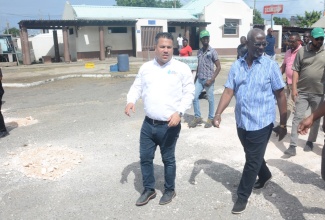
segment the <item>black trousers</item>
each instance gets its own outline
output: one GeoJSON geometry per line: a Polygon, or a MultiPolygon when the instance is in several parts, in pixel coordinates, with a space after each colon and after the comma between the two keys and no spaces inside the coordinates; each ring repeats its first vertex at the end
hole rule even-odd
{"type": "Polygon", "coordinates": [[[247,201],[250,195],[257,176],[262,180],[266,180],[271,177],[271,173],[267,166],[265,161],[264,156],[266,149],[273,127],[273,123],[259,130],[255,131],[247,131],[238,127],[237,130],[238,136],[243,146],[245,153],[246,160],[243,171],[242,176],[237,192],[238,198],[240,198],[247,201]]]}
{"type": "Polygon", "coordinates": [[[6,131],[6,129],[3,116],[1,112],[2,100],[2,99],[4,92],[4,88],[3,90],[1,79],[0,82],[0,132],[5,131],[6,131]]]}

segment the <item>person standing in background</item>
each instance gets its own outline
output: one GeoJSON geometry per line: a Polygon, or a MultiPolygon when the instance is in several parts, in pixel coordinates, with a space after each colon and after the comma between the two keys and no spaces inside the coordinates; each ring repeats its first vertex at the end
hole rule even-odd
{"type": "Polygon", "coordinates": [[[179,52],[182,48],[183,46],[183,38],[181,34],[179,34],[178,38],[177,36],[178,48],[179,52]]]}
{"type": "Polygon", "coordinates": [[[303,42],[302,46],[306,46],[310,41],[310,32],[309,31],[305,31],[305,32],[303,36],[303,42]]]}
{"type": "Polygon", "coordinates": [[[183,40],[183,46],[179,53],[181,57],[182,56],[184,57],[188,56],[192,56],[192,48],[188,45],[188,41],[185,37],[183,40]]]}
{"type": "Polygon", "coordinates": [[[203,47],[199,49],[198,54],[197,52],[198,62],[197,73],[195,83],[195,94],[193,102],[194,114],[195,118],[189,123],[189,127],[193,128],[202,123],[203,121],[201,116],[199,98],[203,89],[205,89],[207,96],[209,104],[209,110],[207,122],[205,124],[204,128],[208,128],[212,127],[212,122],[214,115],[214,110],[215,106],[214,101],[214,85],[215,79],[221,70],[221,66],[219,58],[216,50],[209,45],[210,39],[210,35],[208,31],[204,30],[200,32],[200,39],[203,47]],[[216,69],[213,68],[216,67],[216,69]]]}
{"type": "Polygon", "coordinates": [[[244,56],[247,52],[247,40],[245,36],[242,36],[240,39],[240,44],[237,48],[237,59],[239,59],[239,58],[244,56]]]}
{"type": "Polygon", "coordinates": [[[271,28],[270,27],[267,31],[266,40],[268,44],[265,48],[265,53],[263,54],[273,60],[275,60],[276,55],[275,54],[275,37],[273,35],[273,29],[271,28]]]}
{"type": "MultiPolygon", "coordinates": [[[[286,78],[287,90],[286,89],[287,95],[287,121],[291,114],[292,113],[294,113],[295,106],[295,102],[292,98],[292,87],[293,73],[292,66],[294,62],[296,56],[299,49],[302,48],[301,43],[300,35],[297,33],[293,33],[289,35],[288,44],[288,49],[285,54],[283,62],[281,67],[280,67],[282,74],[284,73],[286,74],[286,78]]],[[[278,134],[279,126],[276,127],[272,129],[274,130],[273,131],[278,134]]]]}
{"type": "Polygon", "coordinates": [[[2,86],[2,77],[3,77],[2,73],[2,69],[0,67],[0,138],[2,138],[8,135],[9,134],[5,126],[5,124],[3,116],[1,112],[2,101],[3,93],[4,95],[4,90],[2,86]]]}
{"type": "MultiPolygon", "coordinates": [[[[305,117],[305,113],[310,106],[312,112],[314,112],[320,105],[323,101],[324,93],[324,76],[325,78],[324,70],[325,64],[324,59],[325,55],[323,41],[324,43],[324,30],[321,28],[314,28],[311,33],[311,41],[297,52],[295,60],[292,67],[293,72],[292,89],[292,98],[295,102],[295,113],[292,122],[291,138],[289,148],[283,153],[290,156],[295,156],[298,139],[298,123],[305,117]]],[[[320,123],[319,119],[313,124],[303,151],[313,151],[313,142],[315,142],[317,138],[320,123]]]]}

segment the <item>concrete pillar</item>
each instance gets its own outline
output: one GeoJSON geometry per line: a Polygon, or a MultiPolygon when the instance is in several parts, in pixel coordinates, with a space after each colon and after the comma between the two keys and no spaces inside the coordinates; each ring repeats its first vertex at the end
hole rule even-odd
{"type": "Polygon", "coordinates": [[[23,64],[25,65],[29,65],[31,64],[30,51],[29,45],[28,36],[27,28],[23,27],[21,29],[22,37],[21,41],[23,50],[23,64]]]}
{"type": "Polygon", "coordinates": [[[68,35],[68,29],[67,27],[63,27],[62,34],[63,32],[63,36],[64,52],[64,60],[67,64],[68,63],[71,61],[70,58],[69,48],[68,35]]]}
{"type": "Polygon", "coordinates": [[[59,49],[58,42],[57,31],[55,30],[53,30],[53,38],[54,44],[55,58],[55,62],[60,62],[59,49]]]}
{"type": "Polygon", "coordinates": [[[104,37],[104,30],[103,26],[100,26],[99,29],[99,33],[100,53],[99,60],[105,60],[105,52],[104,37]]]}
{"type": "Polygon", "coordinates": [[[190,27],[185,27],[185,38],[189,39],[188,40],[189,43],[190,41],[190,27]]]}

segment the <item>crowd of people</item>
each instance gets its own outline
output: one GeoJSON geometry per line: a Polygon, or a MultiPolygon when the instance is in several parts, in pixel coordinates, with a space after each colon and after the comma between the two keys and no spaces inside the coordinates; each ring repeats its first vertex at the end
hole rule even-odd
{"type": "MultiPolygon", "coordinates": [[[[173,59],[173,36],[168,33],[159,33],[156,37],[155,59],[146,63],[141,67],[135,80],[131,87],[127,96],[127,104],[124,111],[129,117],[138,98],[143,98],[145,115],[140,134],[140,162],[143,180],[144,191],[136,202],[137,206],[145,205],[152,199],[156,197],[153,164],[153,160],[156,147],[160,146],[165,173],[165,190],[159,204],[163,205],[169,203],[176,196],[175,187],[176,167],[175,150],[176,144],[181,128],[181,119],[185,111],[193,105],[194,111],[194,119],[188,125],[191,129],[204,122],[200,113],[199,96],[203,89],[206,89],[209,105],[209,113],[204,128],[215,127],[219,128],[222,120],[222,114],[229,104],[234,95],[236,99],[235,114],[237,135],[243,147],[246,159],[240,182],[237,191],[237,200],[233,206],[232,213],[237,214],[241,213],[246,209],[247,203],[253,189],[263,189],[271,179],[272,175],[264,159],[266,149],[272,130],[278,137],[279,142],[287,135],[287,121],[291,114],[295,114],[292,124],[290,147],[283,153],[294,156],[297,143],[298,133],[303,134],[307,133],[308,128],[313,127],[304,150],[311,151],[318,131],[320,117],[325,114],[325,104],[321,104],[323,99],[324,90],[323,86],[324,70],[323,52],[324,30],[320,28],[314,28],[311,33],[305,33],[304,40],[304,47],[298,33],[290,33],[288,40],[288,49],[280,68],[275,59],[275,39],[272,34],[273,30],[269,28],[266,36],[263,30],[255,28],[248,32],[247,37],[242,36],[237,51],[237,59],[230,68],[224,91],[215,112],[213,89],[215,80],[221,69],[221,65],[217,51],[209,45],[210,35],[208,31],[204,30],[200,32],[200,39],[202,46],[197,52],[198,64],[196,76],[193,83],[190,69],[183,63],[173,59]],[[276,99],[280,118],[279,126],[274,127],[276,116],[276,103],[276,99]],[[303,120],[305,112],[310,107],[313,113],[307,118],[303,120]],[[285,72],[286,78],[286,84],[282,76],[285,72]]],[[[179,48],[181,56],[191,56],[192,52],[187,39],[182,38],[182,44],[179,48]]],[[[177,39],[179,45],[181,40],[177,39]]]]}

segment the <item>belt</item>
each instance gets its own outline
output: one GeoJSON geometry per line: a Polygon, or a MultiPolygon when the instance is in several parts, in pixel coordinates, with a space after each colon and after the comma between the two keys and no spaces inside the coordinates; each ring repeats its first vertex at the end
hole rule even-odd
{"type": "Polygon", "coordinates": [[[146,116],[145,118],[145,122],[146,120],[149,124],[156,125],[162,125],[170,123],[168,121],[164,121],[156,120],[150,118],[146,116]]]}

